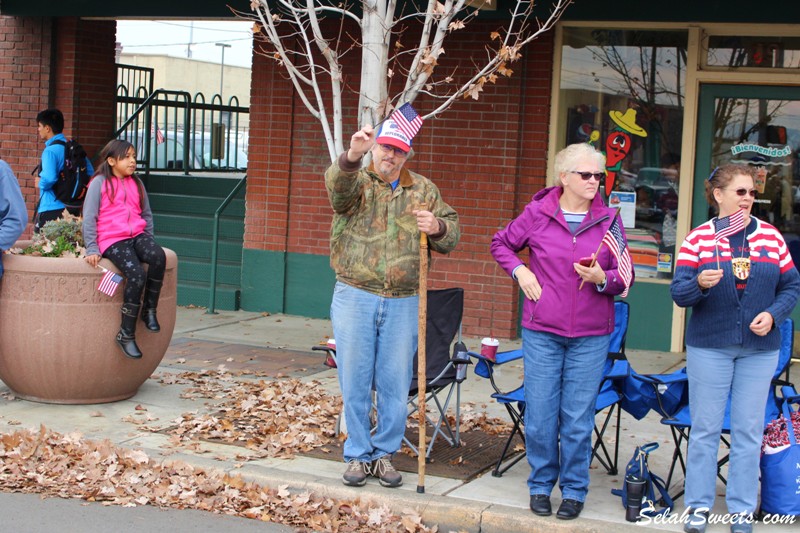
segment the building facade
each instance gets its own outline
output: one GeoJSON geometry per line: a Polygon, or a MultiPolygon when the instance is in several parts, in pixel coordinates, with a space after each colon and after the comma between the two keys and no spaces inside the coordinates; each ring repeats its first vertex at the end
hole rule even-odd
{"type": "MultiPolygon", "coordinates": [[[[608,199],[620,209],[630,240],[638,279],[627,298],[632,307],[628,347],[681,351],[686,313],[672,305],[668,290],[677,247],[689,229],[710,216],[702,192],[704,180],[717,164],[742,160],[759,167],[759,195],[756,214],[778,226],[789,243],[800,242],[800,172],[797,160],[800,126],[800,7],[769,1],[755,8],[741,1],[673,2],[670,9],[643,8],[634,0],[606,3],[582,0],[571,5],[555,30],[527,47],[512,76],[485,90],[480,100],[459,102],[439,119],[427,121],[415,143],[418,153],[408,166],[434,180],[461,217],[464,237],[456,252],[432,261],[431,287],[462,286],[466,292],[464,331],[470,335],[516,338],[519,319],[519,290],[493,262],[488,249],[493,234],[518,214],[536,191],[551,183],[553,154],[571,142],[591,142],[608,154],[608,199]]],[[[274,61],[258,55],[253,59],[244,246],[242,253],[242,309],[327,317],[334,277],[328,263],[328,237],[331,214],[321,177],[330,160],[317,126],[274,61]]],[[[0,59],[0,153],[16,170],[30,207],[36,201],[28,169],[35,165],[41,148],[35,136],[35,112],[53,104],[66,112],[68,134],[78,136],[93,153],[113,134],[114,20],[120,17],[161,18],[169,16],[223,18],[229,14],[218,2],[141,2],[135,5],[110,7],[98,1],[83,2],[82,13],[66,12],[62,4],[47,1],[31,6],[17,0],[4,0],[0,12],[6,52],[0,59]]],[[[476,20],[450,44],[439,68],[447,69],[483,52],[485,36],[497,26],[490,16],[476,20]]],[[[344,126],[355,131],[357,122],[354,111],[344,126]]],[[[351,93],[344,104],[352,112],[357,98],[351,93]]],[[[424,111],[433,104],[421,98],[414,105],[424,111]]],[[[353,68],[344,75],[356,80],[353,68]]]]}

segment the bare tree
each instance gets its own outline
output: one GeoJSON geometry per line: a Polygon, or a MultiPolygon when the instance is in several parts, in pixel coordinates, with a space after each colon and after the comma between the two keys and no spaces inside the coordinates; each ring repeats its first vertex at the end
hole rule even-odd
{"type": "Polygon", "coordinates": [[[471,58],[470,65],[440,75],[436,69],[440,56],[445,53],[444,42],[452,33],[463,29],[480,14],[478,4],[492,0],[427,0],[426,4],[411,0],[364,0],[355,3],[324,0],[251,0],[252,15],[240,15],[257,20],[254,35],[268,46],[262,53],[273,58],[284,68],[297,93],[309,111],[321,124],[332,161],[344,148],[342,121],[343,61],[360,51],[361,70],[358,107],[360,123],[376,124],[393,109],[424,94],[436,101],[436,108],[422,118],[438,116],[460,98],[478,98],[486,83],[494,83],[499,76],[512,76],[510,65],[521,57],[522,49],[555,24],[571,0],[555,0],[546,19],[542,20],[533,15],[534,2],[530,0],[516,0],[506,20],[497,23],[502,26],[486,36],[485,56],[471,58]],[[418,40],[412,43],[404,41],[405,36],[418,34],[418,40]],[[402,81],[402,89],[390,95],[390,82],[399,87],[402,81]],[[359,28],[360,36],[347,33],[349,27],[359,28]]]}

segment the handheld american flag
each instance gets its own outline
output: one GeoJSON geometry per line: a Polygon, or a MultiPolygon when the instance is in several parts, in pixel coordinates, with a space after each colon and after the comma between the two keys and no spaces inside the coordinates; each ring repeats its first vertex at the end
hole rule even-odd
{"type": "Polygon", "coordinates": [[[106,270],[97,288],[97,290],[109,296],[113,296],[116,290],[123,279],[123,277],[110,270],[106,270]]]}
{"type": "Polygon", "coordinates": [[[422,126],[423,120],[413,108],[410,103],[405,103],[391,114],[391,118],[403,132],[407,135],[409,139],[414,139],[413,138],[422,126]]]}
{"type": "Polygon", "coordinates": [[[723,238],[733,235],[741,231],[745,228],[744,221],[744,210],[740,210],[730,216],[714,219],[715,239],[718,241],[723,238]]]}
{"type": "Polygon", "coordinates": [[[631,284],[633,275],[632,260],[626,242],[619,224],[619,217],[615,215],[613,222],[602,239],[602,243],[606,245],[617,260],[619,274],[622,280],[625,285],[625,289],[621,295],[623,297],[627,296],[629,288],[631,284]]]}

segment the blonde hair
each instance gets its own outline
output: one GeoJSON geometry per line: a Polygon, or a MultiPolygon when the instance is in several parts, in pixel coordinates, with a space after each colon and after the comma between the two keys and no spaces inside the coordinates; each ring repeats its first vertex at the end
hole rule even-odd
{"type": "Polygon", "coordinates": [[[584,159],[594,159],[600,168],[605,169],[606,158],[605,155],[597,150],[591,145],[587,143],[578,143],[567,146],[556,154],[554,164],[553,185],[562,186],[560,179],[561,175],[575,170],[575,165],[580,161],[584,159]]]}

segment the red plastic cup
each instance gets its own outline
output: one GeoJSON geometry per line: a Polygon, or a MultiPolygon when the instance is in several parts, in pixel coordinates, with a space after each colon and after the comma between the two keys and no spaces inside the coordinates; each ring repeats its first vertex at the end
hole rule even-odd
{"type": "Polygon", "coordinates": [[[487,359],[495,361],[499,345],[499,339],[487,337],[482,339],[481,346],[481,355],[487,359]]]}
{"type": "MultiPolygon", "coordinates": [[[[325,365],[331,368],[337,368],[336,362],[332,354],[329,351],[326,358],[325,365]]],[[[336,343],[335,339],[330,338],[327,342],[327,347],[335,351],[336,349],[336,343]]]]}

